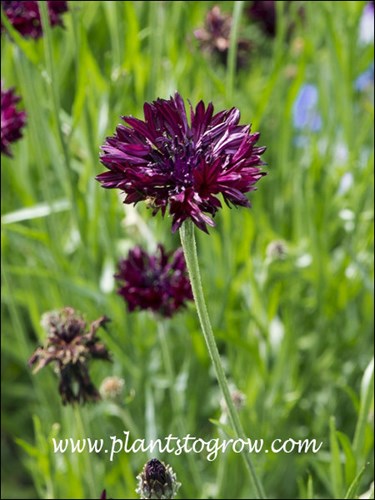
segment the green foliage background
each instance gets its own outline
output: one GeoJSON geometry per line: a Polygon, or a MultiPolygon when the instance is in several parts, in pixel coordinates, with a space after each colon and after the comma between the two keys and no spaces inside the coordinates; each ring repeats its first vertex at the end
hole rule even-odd
{"type": "MultiPolygon", "coordinates": [[[[193,103],[213,101],[216,110],[234,106],[241,110],[241,120],[261,132],[260,145],[266,145],[267,176],[259,182],[258,190],[251,194],[252,210],[223,208],[216,218],[217,228],[197,235],[202,276],[213,326],[229,378],[247,397],[241,417],[247,436],[271,442],[274,438],[315,439],[324,442],[319,454],[261,454],[252,456],[269,498],[353,498],[369,489],[373,476],[373,364],[373,129],[374,111],[373,86],[363,93],[356,90],[353,82],[373,61],[373,44],[362,45],[357,36],[365,2],[304,2],[304,19],[298,17],[298,1],[287,11],[285,2],[277,2],[278,28],[276,39],[267,39],[242,11],[238,29],[258,42],[248,68],[235,72],[202,55],[193,36],[213,2],[154,2],[70,1],[64,29],[45,30],[45,37],[37,41],[2,36],[2,79],[6,87],[15,86],[29,115],[23,139],[13,146],[14,158],[2,158],[2,498],[99,498],[104,487],[112,498],[135,498],[136,475],[149,457],[145,454],[118,454],[112,463],[105,454],[53,454],[51,438],[122,437],[122,430],[131,430],[133,438],[178,435],[178,422],[182,415],[186,432],[204,439],[225,438],[225,430],[217,424],[220,417],[220,397],[193,306],[170,320],[166,333],[175,375],[173,383],[178,400],[171,404],[171,385],[163,359],[158,322],[146,313],[128,314],[121,298],[116,295],[112,277],[118,259],[137,243],[152,250],[159,241],[172,250],[180,245],[178,234],[171,234],[169,218],[153,217],[145,206],[125,207],[116,192],[101,189],[94,176],[103,171],[98,159],[99,147],[126,113],[142,118],[142,103],[160,97],[167,98],[177,90],[193,103]],[[104,377],[115,374],[126,379],[125,397],[118,403],[102,402],[80,408],[61,407],[54,370],[48,368],[33,376],[26,362],[45,337],[39,321],[43,312],[69,305],[83,312],[90,322],[105,314],[112,319],[108,329],[99,333],[113,354],[113,364],[97,363],[91,369],[97,386],[104,377]],[[318,86],[322,130],[308,135],[303,146],[297,145],[292,108],[301,86],[307,82],[318,86]],[[287,250],[284,259],[272,259],[267,253],[268,244],[281,239],[287,250]],[[343,194],[339,188],[344,173],[353,175],[353,185],[343,194]],[[287,27],[292,20],[295,24],[291,36],[287,27]]],[[[174,469],[182,485],[178,498],[254,498],[240,455],[228,453],[211,463],[202,455],[162,456],[174,469]]],[[[241,2],[219,2],[223,11],[233,12],[241,2]]]]}

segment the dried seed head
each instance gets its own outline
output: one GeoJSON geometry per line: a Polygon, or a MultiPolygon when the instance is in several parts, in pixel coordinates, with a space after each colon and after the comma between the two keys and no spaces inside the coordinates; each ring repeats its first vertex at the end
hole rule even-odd
{"type": "Polygon", "coordinates": [[[53,361],[59,380],[59,390],[63,404],[83,403],[87,401],[95,401],[101,398],[91,380],[88,369],[89,362],[93,359],[110,360],[110,356],[105,346],[101,343],[96,335],[96,330],[110,320],[104,316],[93,322],[88,326],[82,316],[72,308],[68,307],[59,310],[46,313],[42,316],[41,323],[47,334],[45,345],[36,349],[29,361],[30,366],[35,365],[34,374],[53,361]]]}

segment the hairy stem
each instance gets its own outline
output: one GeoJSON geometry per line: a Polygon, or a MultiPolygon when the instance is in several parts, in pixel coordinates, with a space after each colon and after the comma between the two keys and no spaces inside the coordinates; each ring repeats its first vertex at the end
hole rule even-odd
{"type": "MultiPolygon", "coordinates": [[[[201,327],[214,368],[219,385],[228,409],[229,419],[237,439],[246,439],[238,414],[231,397],[227,381],[220,357],[211,325],[204,297],[199,268],[195,239],[193,222],[187,219],[180,228],[180,236],[191,283],[193,293],[201,327]]],[[[250,457],[249,453],[241,453],[244,459],[255,489],[258,499],[264,499],[265,495],[263,487],[258,477],[250,457]]]]}

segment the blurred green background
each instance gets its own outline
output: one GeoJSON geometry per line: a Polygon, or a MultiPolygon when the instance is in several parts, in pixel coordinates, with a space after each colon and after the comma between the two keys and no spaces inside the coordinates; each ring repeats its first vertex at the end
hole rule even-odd
{"type": "MultiPolygon", "coordinates": [[[[133,438],[178,435],[178,420],[182,414],[187,433],[206,439],[225,436],[220,424],[220,396],[193,305],[169,321],[167,336],[175,373],[174,388],[180,396],[173,406],[158,333],[159,324],[146,313],[128,313],[112,282],[117,263],[136,243],[152,250],[158,242],[173,250],[180,245],[178,234],[171,234],[170,218],[153,217],[144,205],[125,206],[117,192],[102,189],[94,177],[105,169],[99,162],[99,148],[126,114],[142,118],[143,103],[178,92],[194,104],[200,99],[213,102],[217,111],[234,106],[241,110],[241,123],[252,123],[252,131],[261,131],[260,145],[266,145],[267,174],[251,195],[252,210],[223,208],[216,216],[216,228],[196,235],[202,276],[215,334],[230,381],[247,396],[241,417],[247,436],[265,439],[316,439],[324,442],[319,454],[253,454],[253,459],[269,498],[354,498],[368,490],[373,479],[373,226],[374,116],[373,79],[365,89],[356,89],[355,81],[374,61],[373,43],[360,39],[361,21],[366,2],[276,2],[277,35],[269,38],[246,13],[251,2],[217,2],[223,12],[239,14],[237,35],[253,41],[247,66],[237,70],[202,52],[193,31],[202,27],[213,2],[156,2],[69,1],[69,11],[63,17],[65,28],[55,28],[39,40],[11,40],[2,33],[2,80],[6,87],[14,86],[28,115],[23,139],[13,146],[14,158],[2,158],[2,498],[98,498],[105,487],[110,498],[135,498],[136,475],[149,457],[145,454],[118,454],[112,463],[105,454],[53,454],[51,438],[107,438],[132,428],[133,438]],[[111,374],[125,379],[123,399],[79,408],[62,407],[52,367],[32,375],[27,363],[34,349],[45,340],[39,317],[45,312],[69,305],[84,313],[89,323],[105,313],[112,321],[99,335],[113,354],[113,364],[93,363],[92,375],[96,385],[111,374]],[[318,95],[316,111],[321,117],[320,130],[297,130],[292,118],[297,97],[305,84],[315,85],[318,95]],[[281,242],[283,253],[275,252],[275,242],[281,242]]],[[[182,486],[177,498],[254,498],[240,455],[229,453],[211,463],[202,455],[160,456],[173,467],[182,486]]]]}

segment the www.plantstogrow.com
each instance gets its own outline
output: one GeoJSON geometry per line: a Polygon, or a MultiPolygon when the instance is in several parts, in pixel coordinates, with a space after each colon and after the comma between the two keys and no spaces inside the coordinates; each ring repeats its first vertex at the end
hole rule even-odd
{"type": "Polygon", "coordinates": [[[207,461],[214,461],[220,453],[224,453],[229,450],[235,453],[270,453],[296,453],[301,454],[310,452],[316,454],[321,448],[324,442],[314,439],[298,439],[289,438],[286,440],[274,439],[267,448],[263,439],[229,439],[225,440],[217,438],[206,440],[188,434],[182,438],[176,437],[171,434],[163,438],[159,438],[148,442],[144,439],[136,439],[131,443],[129,431],[123,431],[124,435],[123,439],[113,436],[109,436],[110,446],[105,448],[105,442],[103,438],[98,439],[84,438],[76,440],[68,438],[58,440],[52,437],[54,453],[81,453],[85,452],[109,454],[109,460],[113,461],[115,455],[122,452],[126,453],[153,452],[173,454],[177,456],[183,453],[206,453],[207,461]]]}

